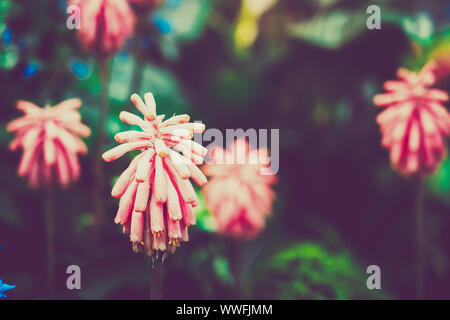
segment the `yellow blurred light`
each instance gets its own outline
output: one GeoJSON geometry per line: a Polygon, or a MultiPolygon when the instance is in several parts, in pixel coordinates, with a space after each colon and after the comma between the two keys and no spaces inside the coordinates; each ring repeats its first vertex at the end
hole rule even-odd
{"type": "Polygon", "coordinates": [[[251,46],[255,41],[258,35],[259,29],[258,25],[260,17],[263,14],[277,3],[278,0],[242,0],[242,4],[234,35],[234,40],[237,48],[247,48],[251,46]]]}
{"type": "Polygon", "coordinates": [[[256,39],[258,34],[258,24],[256,19],[250,18],[245,19],[241,19],[238,23],[236,27],[234,38],[235,38],[235,42],[237,46],[242,48],[246,48],[252,45],[256,39]]]}

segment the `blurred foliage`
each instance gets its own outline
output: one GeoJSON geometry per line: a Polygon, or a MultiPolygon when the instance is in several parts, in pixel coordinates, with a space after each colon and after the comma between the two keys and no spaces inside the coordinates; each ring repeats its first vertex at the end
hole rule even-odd
{"type": "Polygon", "coordinates": [[[450,161],[447,157],[443,162],[440,169],[432,176],[428,180],[428,186],[432,194],[439,196],[442,200],[447,202],[450,201],[449,195],[450,191],[450,161]]]}
{"type": "Polygon", "coordinates": [[[322,14],[304,22],[292,24],[289,28],[292,35],[306,41],[328,48],[336,48],[340,47],[366,29],[365,23],[367,16],[364,11],[359,10],[355,13],[339,10],[334,10],[329,13],[322,14]]]}
{"type": "MultiPolygon", "coordinates": [[[[447,1],[405,0],[378,1],[381,11],[381,30],[366,29],[367,8],[373,0],[166,0],[163,6],[145,17],[135,35],[111,61],[109,86],[110,112],[106,127],[108,148],[115,145],[114,133],[130,128],[117,118],[120,110],[132,110],[129,93],[154,91],[159,110],[169,116],[175,113],[190,113],[192,120],[201,120],[210,128],[279,128],[281,162],[275,207],[264,232],[251,242],[238,245],[215,234],[214,220],[202,197],[196,210],[197,226],[190,228],[190,242],[182,245],[165,263],[165,297],[183,299],[236,298],[240,262],[251,298],[310,299],[331,299],[413,297],[413,233],[411,209],[412,189],[410,183],[390,169],[388,153],[380,145],[379,129],[374,119],[379,110],[372,105],[372,95],[381,91],[383,81],[393,78],[399,65],[418,70],[431,58],[446,62],[450,71],[450,7],[447,1]],[[365,267],[370,264],[382,265],[382,293],[366,290],[365,267]]],[[[0,275],[18,286],[8,294],[9,298],[42,298],[45,253],[42,191],[31,190],[15,173],[21,154],[7,151],[11,137],[5,130],[6,123],[20,114],[13,106],[18,99],[30,100],[40,105],[53,104],[70,97],[81,97],[83,121],[94,130],[87,142],[90,152],[81,158],[82,174],[80,181],[68,190],[59,190],[57,196],[57,296],[66,299],[148,299],[149,265],[141,255],[132,254],[128,239],[113,222],[118,200],[110,198],[110,186],[127,165],[132,155],[106,165],[105,226],[98,244],[90,242],[94,178],[95,143],[99,111],[99,69],[96,59],[80,49],[75,32],[65,27],[67,1],[43,0],[0,0],[0,120],[0,243],[4,248],[0,259],[0,275]],[[70,264],[80,265],[83,275],[81,291],[67,291],[65,285],[65,268],[70,264]]],[[[436,174],[427,180],[427,230],[429,237],[429,266],[427,277],[430,298],[448,298],[450,235],[450,163],[447,159],[436,174]]],[[[437,85],[448,91],[450,86],[448,78],[437,85]]]]}
{"type": "Polygon", "coordinates": [[[162,21],[165,21],[163,34],[160,45],[163,53],[167,58],[172,59],[179,57],[179,46],[181,42],[192,41],[199,37],[203,31],[209,17],[212,7],[213,2],[206,0],[169,0],[167,5],[163,7],[154,14],[153,19],[156,24],[161,24],[162,21]]]}
{"type": "Polygon", "coordinates": [[[194,212],[197,220],[197,226],[201,229],[208,232],[213,232],[218,229],[217,228],[216,223],[214,217],[208,209],[206,205],[204,197],[202,193],[200,192],[196,192],[197,196],[199,200],[198,206],[194,208],[194,212]]]}
{"type": "Polygon", "coordinates": [[[260,264],[252,275],[254,283],[254,297],[261,299],[355,299],[386,298],[377,290],[369,291],[365,283],[367,276],[357,264],[348,252],[338,253],[330,252],[319,244],[306,242],[291,246],[268,258],[268,262],[260,264]]]}

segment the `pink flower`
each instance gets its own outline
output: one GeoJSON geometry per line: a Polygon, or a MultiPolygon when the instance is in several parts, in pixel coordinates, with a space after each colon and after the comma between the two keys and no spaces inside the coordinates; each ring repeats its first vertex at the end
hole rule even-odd
{"type": "Polygon", "coordinates": [[[123,110],[119,117],[123,122],[140,127],[141,131],[131,130],[118,133],[115,137],[116,141],[122,144],[104,153],[102,158],[107,162],[115,160],[130,151],[135,150],[141,151],[130,163],[128,167],[119,177],[112,190],[112,196],[120,198],[118,211],[114,222],[123,225],[124,233],[130,234],[130,240],[135,251],[144,251],[148,256],[152,255],[154,250],[167,251],[173,253],[181,241],[188,241],[188,235],[187,228],[196,222],[192,207],[198,205],[198,199],[190,181],[190,177],[199,185],[203,185],[208,181],[196,165],[202,163],[207,150],[196,142],[192,141],[193,133],[202,133],[206,127],[200,123],[189,123],[190,117],[186,114],[174,116],[164,121],[164,115],[157,116],[155,100],[151,92],[144,95],[145,104],[137,94],[131,95],[131,101],[142,114],[144,119],[123,110]]]}
{"type": "Polygon", "coordinates": [[[79,40],[85,49],[95,52],[98,56],[110,56],[120,49],[128,38],[133,34],[135,21],[135,17],[127,1],[128,0],[71,0],[69,4],[78,6],[80,8],[81,22],[81,27],[78,31],[79,40]]]}
{"type": "Polygon", "coordinates": [[[211,177],[209,184],[202,189],[206,203],[211,210],[216,219],[219,233],[237,238],[249,239],[254,237],[265,227],[265,220],[271,211],[272,204],[275,197],[272,187],[277,178],[268,169],[269,160],[267,150],[263,149],[257,149],[251,150],[245,139],[237,139],[228,151],[218,147],[211,149],[210,154],[214,164],[205,165],[203,170],[206,175],[211,177]]]}
{"type": "Polygon", "coordinates": [[[25,113],[25,115],[10,122],[7,126],[7,132],[16,132],[16,137],[10,142],[10,149],[15,150],[21,147],[23,152],[18,171],[19,176],[27,176],[31,186],[37,186],[42,183],[47,186],[54,182],[54,176],[63,187],[67,186],[70,182],[78,179],[80,172],[80,168],[77,156],[78,152],[84,154],[88,151],[86,146],[79,136],[86,137],[90,135],[90,129],[85,125],[81,123],[81,116],[77,110],[81,105],[81,99],[68,99],[53,107],[41,108],[30,102],[20,100],[17,104],[17,108],[25,113]]]}
{"type": "Polygon", "coordinates": [[[437,168],[446,154],[446,148],[444,139],[450,132],[450,115],[441,103],[448,100],[448,95],[443,90],[430,88],[435,82],[435,63],[429,63],[417,74],[401,68],[397,73],[400,80],[385,81],[384,86],[388,93],[379,94],[374,97],[374,104],[380,106],[387,106],[385,110],[378,115],[377,121],[381,128],[383,146],[390,149],[391,165],[404,175],[421,175],[433,173],[437,168]]]}

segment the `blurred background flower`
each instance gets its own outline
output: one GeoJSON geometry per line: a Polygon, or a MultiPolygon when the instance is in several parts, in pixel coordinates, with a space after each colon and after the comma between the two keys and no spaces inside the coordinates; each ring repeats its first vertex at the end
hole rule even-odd
{"type": "Polygon", "coordinates": [[[400,80],[385,81],[384,87],[389,93],[377,94],[374,98],[374,103],[379,106],[387,108],[377,116],[377,121],[380,125],[383,137],[382,142],[383,146],[390,149],[391,165],[405,175],[415,174],[421,176],[432,173],[437,169],[446,153],[445,137],[450,134],[450,115],[442,104],[448,101],[448,93],[431,87],[436,82],[434,73],[436,66],[432,61],[424,67],[419,73],[413,73],[402,68],[398,70],[397,74],[400,80]]]}
{"type": "Polygon", "coordinates": [[[202,188],[206,204],[215,218],[218,226],[218,233],[241,239],[250,239],[256,236],[265,226],[266,217],[270,213],[275,196],[272,186],[276,179],[275,175],[267,168],[270,162],[267,149],[253,149],[243,137],[232,143],[227,150],[220,147],[213,147],[210,151],[212,164],[205,165],[203,169],[204,173],[211,178],[208,184],[202,188]]]}
{"type": "Polygon", "coordinates": [[[10,142],[9,146],[12,151],[22,148],[23,152],[18,171],[18,176],[27,176],[30,186],[36,187],[40,184],[47,186],[54,184],[59,184],[65,188],[69,183],[78,179],[80,174],[80,167],[77,154],[87,154],[87,147],[80,137],[88,137],[92,131],[81,122],[81,116],[77,110],[81,105],[81,99],[68,99],[52,107],[48,106],[41,108],[31,102],[23,101],[17,102],[17,109],[25,113],[25,115],[8,123],[6,128],[8,132],[12,132],[16,134],[15,138],[10,142]]]}
{"type": "Polygon", "coordinates": [[[79,39],[83,47],[99,56],[109,56],[114,53],[123,46],[126,40],[132,36],[135,22],[135,17],[128,4],[127,0],[72,0],[69,4],[78,6],[80,10],[80,23],[81,27],[78,31],[79,39]]]}
{"type": "Polygon", "coordinates": [[[46,276],[47,280],[46,298],[54,298],[54,266],[55,262],[54,241],[55,218],[54,201],[54,187],[59,185],[64,188],[78,179],[81,171],[78,154],[87,154],[87,147],[80,137],[89,137],[91,129],[81,122],[81,116],[78,111],[82,103],[80,99],[73,98],[64,101],[52,107],[48,105],[42,108],[28,101],[18,101],[17,109],[22,111],[25,115],[8,123],[5,129],[9,132],[14,132],[17,136],[8,144],[11,151],[22,147],[23,151],[18,170],[18,176],[27,176],[30,187],[36,187],[40,185],[44,187],[44,195],[41,201],[44,205],[44,215],[42,219],[45,223],[47,248],[46,257],[47,272],[46,276]]]}

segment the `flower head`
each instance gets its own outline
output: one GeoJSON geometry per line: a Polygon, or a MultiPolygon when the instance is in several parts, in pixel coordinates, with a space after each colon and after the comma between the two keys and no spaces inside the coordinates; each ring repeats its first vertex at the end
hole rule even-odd
{"type": "Polygon", "coordinates": [[[202,189],[206,203],[211,210],[216,219],[219,233],[245,239],[254,238],[264,227],[266,218],[271,211],[272,204],[275,197],[272,186],[276,180],[276,176],[272,174],[268,168],[269,161],[267,149],[251,149],[245,139],[237,139],[227,151],[217,146],[210,150],[210,154],[214,164],[205,165],[203,169],[204,173],[211,178],[207,186],[202,189]]]}
{"type": "Polygon", "coordinates": [[[78,31],[79,39],[84,48],[95,53],[100,56],[109,56],[113,54],[122,47],[127,39],[133,34],[135,21],[135,17],[127,1],[128,0],[71,0],[70,4],[78,6],[81,14],[81,27],[78,31]]]}
{"type": "Polygon", "coordinates": [[[150,256],[156,250],[174,252],[181,241],[188,241],[187,227],[196,223],[192,208],[198,204],[198,199],[190,181],[190,177],[199,185],[203,185],[208,181],[196,165],[202,163],[207,150],[199,144],[191,140],[194,133],[202,133],[206,127],[200,123],[189,123],[190,118],[186,114],[174,116],[164,121],[164,115],[157,116],[155,100],[151,92],[144,95],[145,102],[136,94],[131,95],[131,100],[144,117],[143,118],[122,110],[119,117],[123,122],[140,127],[141,131],[131,130],[118,133],[114,139],[121,144],[103,154],[103,159],[108,162],[115,160],[130,151],[135,150],[141,151],[130,163],[128,167],[119,177],[112,190],[112,196],[120,198],[118,211],[114,222],[123,225],[124,234],[129,232],[134,251],[143,251],[150,256]]]}
{"type": "Polygon", "coordinates": [[[448,100],[448,95],[444,91],[430,87],[436,82],[434,70],[436,65],[431,62],[424,67],[419,73],[413,73],[402,68],[398,70],[397,74],[400,80],[385,81],[384,87],[388,92],[374,96],[374,105],[386,107],[386,109],[378,115],[377,121],[381,128],[383,146],[390,149],[391,165],[404,175],[423,175],[433,173],[437,168],[446,154],[445,137],[450,134],[450,115],[441,103],[448,100]]]}
{"type": "Polygon", "coordinates": [[[23,152],[18,171],[19,176],[27,176],[31,186],[36,186],[40,184],[49,185],[56,179],[64,187],[79,177],[80,168],[77,156],[78,153],[84,154],[88,151],[86,146],[79,136],[86,137],[90,135],[90,129],[81,122],[81,116],[77,110],[81,105],[81,99],[68,99],[53,107],[48,106],[41,108],[30,102],[20,100],[17,104],[17,108],[26,114],[10,122],[7,126],[7,131],[16,133],[15,137],[11,142],[9,146],[12,151],[22,147],[23,152]]]}

